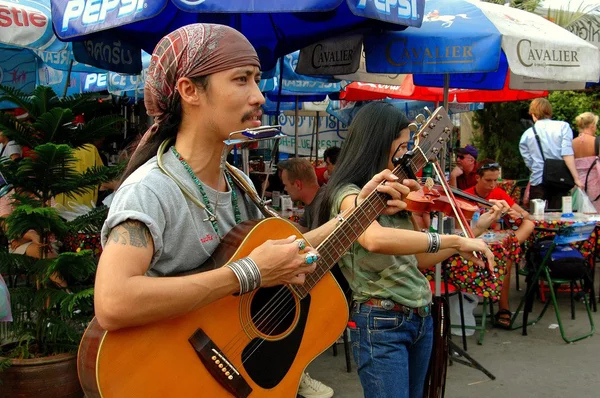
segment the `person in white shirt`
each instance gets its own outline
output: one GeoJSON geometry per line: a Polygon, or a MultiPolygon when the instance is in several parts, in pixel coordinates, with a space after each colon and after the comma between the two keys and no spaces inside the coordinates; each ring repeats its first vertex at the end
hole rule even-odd
{"type": "Polygon", "coordinates": [[[8,137],[6,137],[0,130],[0,158],[7,157],[13,160],[20,158],[22,155],[22,151],[21,146],[17,145],[15,141],[10,141],[8,137]]]}
{"type": "Polygon", "coordinates": [[[562,209],[562,196],[569,196],[569,190],[547,189],[542,183],[544,164],[544,159],[563,159],[572,175],[576,186],[582,188],[583,186],[576,169],[572,145],[573,133],[569,124],[565,122],[552,120],[552,106],[546,98],[536,98],[530,104],[529,113],[533,118],[535,129],[539,137],[544,154],[543,158],[536,140],[533,128],[529,128],[523,133],[519,145],[520,152],[526,165],[531,170],[530,183],[530,199],[543,199],[547,201],[547,209],[562,209]]]}

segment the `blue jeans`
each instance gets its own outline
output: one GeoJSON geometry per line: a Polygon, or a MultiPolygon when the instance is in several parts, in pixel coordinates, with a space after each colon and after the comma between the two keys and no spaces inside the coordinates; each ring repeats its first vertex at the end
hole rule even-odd
{"type": "Polygon", "coordinates": [[[385,310],[380,308],[362,304],[357,304],[351,313],[351,319],[357,326],[351,324],[350,332],[353,355],[358,367],[358,372],[363,389],[365,398],[423,398],[424,384],[432,349],[433,333],[433,324],[431,315],[423,318],[413,313],[406,315],[402,312],[385,310]]]}

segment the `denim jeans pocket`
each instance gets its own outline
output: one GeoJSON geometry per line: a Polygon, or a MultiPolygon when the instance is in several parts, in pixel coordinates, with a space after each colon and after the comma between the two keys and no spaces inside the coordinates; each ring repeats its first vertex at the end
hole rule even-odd
{"type": "Polygon", "coordinates": [[[370,332],[378,333],[397,330],[401,328],[405,322],[406,318],[404,314],[390,314],[390,316],[386,316],[383,314],[373,314],[370,318],[369,327],[370,332]]]}

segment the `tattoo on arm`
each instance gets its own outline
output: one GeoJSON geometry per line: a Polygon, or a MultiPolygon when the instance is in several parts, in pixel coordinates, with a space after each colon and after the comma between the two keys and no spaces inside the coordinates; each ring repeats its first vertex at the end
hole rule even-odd
{"type": "Polygon", "coordinates": [[[137,221],[125,221],[112,229],[107,240],[107,245],[112,243],[142,248],[147,248],[149,243],[152,244],[152,237],[149,230],[145,224],[137,221]]]}

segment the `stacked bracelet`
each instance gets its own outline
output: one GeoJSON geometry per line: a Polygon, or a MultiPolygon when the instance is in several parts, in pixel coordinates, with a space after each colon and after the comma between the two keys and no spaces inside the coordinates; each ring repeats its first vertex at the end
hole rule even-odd
{"type": "Polygon", "coordinates": [[[240,294],[244,294],[254,290],[260,287],[262,281],[260,271],[256,263],[250,257],[246,257],[225,265],[232,270],[238,279],[240,284],[240,294]]]}
{"type": "Polygon", "coordinates": [[[440,250],[441,246],[441,236],[437,233],[433,233],[427,232],[428,243],[428,247],[426,251],[426,253],[436,253],[440,250]]]}

